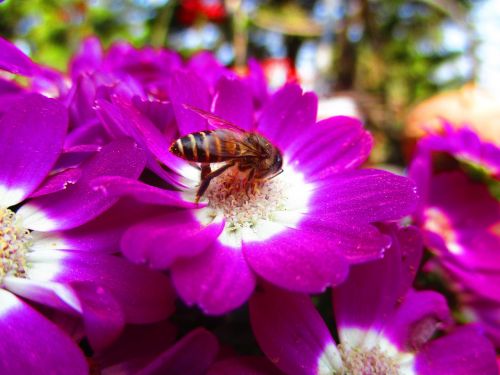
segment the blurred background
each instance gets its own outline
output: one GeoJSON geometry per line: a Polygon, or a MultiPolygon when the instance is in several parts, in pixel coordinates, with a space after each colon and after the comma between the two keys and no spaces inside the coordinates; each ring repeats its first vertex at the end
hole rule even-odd
{"type": "Polygon", "coordinates": [[[40,0],[22,1],[8,0],[0,3],[0,35],[12,41],[36,61],[64,71],[68,61],[83,39],[90,35],[97,35],[106,47],[118,40],[127,40],[137,47],[148,45],[175,49],[187,57],[203,48],[213,51],[221,62],[242,70],[250,57],[260,62],[272,87],[276,88],[287,81],[298,81],[305,89],[316,91],[321,99],[319,116],[326,117],[335,114],[352,114],[362,118],[375,136],[377,146],[372,157],[372,162],[396,165],[404,165],[404,153],[399,145],[403,136],[417,138],[419,134],[418,125],[422,120],[414,111],[415,105],[440,92],[456,89],[459,96],[476,100],[478,85],[487,90],[495,108],[499,108],[497,98],[500,88],[500,44],[497,39],[500,34],[500,2],[493,0],[428,0],[414,1],[392,0],[302,0],[298,1],[274,0],[91,0],[40,0]]]}

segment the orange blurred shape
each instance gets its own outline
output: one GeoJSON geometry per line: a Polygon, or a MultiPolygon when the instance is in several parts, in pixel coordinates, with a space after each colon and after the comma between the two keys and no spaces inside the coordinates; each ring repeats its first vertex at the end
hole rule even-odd
{"type": "Polygon", "coordinates": [[[493,142],[500,147],[500,97],[493,94],[473,84],[467,84],[460,89],[439,94],[432,97],[420,103],[410,111],[406,119],[404,134],[411,148],[418,139],[430,132],[439,132],[442,130],[444,121],[449,122],[455,128],[459,128],[467,126],[473,129],[482,140],[493,142]]]}

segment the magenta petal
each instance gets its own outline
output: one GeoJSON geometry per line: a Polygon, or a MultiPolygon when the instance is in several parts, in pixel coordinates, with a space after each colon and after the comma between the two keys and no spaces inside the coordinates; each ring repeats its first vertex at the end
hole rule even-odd
{"type": "Polygon", "coordinates": [[[426,291],[418,292],[414,291],[407,294],[403,302],[399,307],[396,313],[392,318],[390,323],[384,333],[390,337],[392,343],[396,345],[403,350],[415,351],[423,344],[429,340],[436,330],[444,325],[449,325],[452,321],[445,297],[438,293],[431,291],[426,291]]]}
{"type": "Polygon", "coordinates": [[[97,70],[100,66],[102,61],[103,55],[103,50],[100,42],[97,37],[88,37],[83,41],[79,50],[74,56],[70,64],[70,69],[71,77],[75,79],[85,73],[91,73],[97,70]]]}
{"type": "Polygon", "coordinates": [[[492,143],[482,141],[476,132],[466,127],[458,129],[454,129],[452,125],[444,123],[443,135],[432,134],[421,141],[420,145],[432,151],[446,152],[459,159],[465,159],[465,160],[481,166],[487,169],[494,176],[500,177],[500,148],[496,145],[492,143]]]}
{"type": "Polygon", "coordinates": [[[315,375],[319,373],[321,357],[324,367],[322,373],[335,373],[339,368],[340,359],[333,340],[327,327],[308,296],[280,291],[273,288],[266,287],[264,291],[256,292],[249,302],[250,320],[254,334],[260,347],[267,357],[280,369],[286,374],[303,375],[315,375]],[[326,347],[330,348],[331,355],[325,358],[324,355],[326,347]]]}
{"type": "Polygon", "coordinates": [[[500,224],[500,203],[490,192],[485,184],[479,182],[471,181],[463,172],[448,172],[433,176],[429,200],[426,207],[428,211],[423,214],[428,219],[423,224],[426,234],[439,236],[444,242],[447,247],[444,252],[433,246],[433,250],[438,251],[440,256],[455,263],[468,270],[475,271],[498,272],[500,268],[500,235],[493,229],[500,224]]]}
{"type": "Polygon", "coordinates": [[[144,100],[136,96],[132,98],[132,102],[135,108],[138,109],[142,116],[148,119],[148,122],[153,126],[160,131],[166,141],[170,142],[174,139],[178,133],[175,123],[175,116],[170,102],[166,102],[154,100],[144,100]]]}
{"type": "Polygon", "coordinates": [[[328,233],[310,230],[299,230],[291,228],[264,241],[247,242],[243,244],[243,250],[246,258],[254,271],[262,277],[272,283],[286,289],[303,292],[314,293],[325,291],[326,287],[339,284],[344,280],[348,272],[348,263],[345,257],[338,251],[336,241],[331,239],[328,233]]]}
{"type": "Polygon", "coordinates": [[[190,57],[186,63],[187,68],[193,71],[207,83],[210,88],[214,87],[221,77],[227,75],[234,75],[234,73],[230,70],[221,64],[213,53],[209,51],[199,51],[190,57]]]}
{"type": "Polygon", "coordinates": [[[115,253],[119,251],[120,247],[120,241],[123,234],[129,226],[153,215],[157,215],[159,210],[151,205],[143,205],[132,200],[122,199],[107,211],[93,220],[75,228],[63,231],[39,232],[32,232],[33,240],[32,248],[38,250],[56,249],[69,250],[79,250],[106,253],[115,253]]]}
{"type": "Polygon", "coordinates": [[[102,98],[96,98],[95,103],[96,113],[101,121],[102,125],[110,136],[114,139],[125,136],[130,136],[135,139],[137,135],[135,128],[128,123],[122,109],[120,106],[102,98]]]}
{"type": "Polygon", "coordinates": [[[248,61],[248,69],[247,76],[242,79],[248,84],[252,91],[253,97],[254,97],[255,107],[260,109],[262,105],[266,102],[269,96],[269,91],[265,75],[263,70],[259,62],[254,58],[250,58],[248,61]]]}
{"type": "Polygon", "coordinates": [[[423,241],[421,233],[419,229],[412,226],[408,226],[397,230],[395,234],[396,240],[398,242],[402,259],[402,264],[401,281],[399,285],[399,296],[403,298],[413,284],[415,278],[420,265],[421,260],[423,253],[423,241]]]}
{"type": "Polygon", "coordinates": [[[315,123],[317,110],[317,98],[315,94],[311,93],[302,93],[300,86],[293,84],[288,84],[274,94],[264,106],[257,130],[283,151],[295,140],[303,136],[304,132],[309,130],[315,123]]]}
{"type": "Polygon", "coordinates": [[[148,323],[161,320],[173,313],[175,295],[168,278],[160,273],[138,265],[134,265],[119,257],[106,255],[92,254],[92,256],[84,252],[67,251],[65,257],[60,261],[62,272],[55,276],[55,281],[66,283],[85,282],[100,286],[111,292],[114,298],[118,301],[124,312],[126,321],[130,323],[148,323]]]}
{"type": "Polygon", "coordinates": [[[12,294],[0,289],[0,334],[1,338],[0,343],[0,374],[17,374],[36,375],[44,373],[49,369],[52,374],[67,374],[71,368],[71,374],[80,375],[88,374],[88,368],[85,358],[75,343],[52,323],[12,294]]]}
{"type": "Polygon", "coordinates": [[[22,87],[15,82],[8,80],[4,78],[0,77],[0,94],[2,97],[2,102],[0,105],[0,113],[1,113],[5,110],[3,109],[8,107],[5,102],[5,99],[9,97],[14,96],[14,97],[19,94],[23,91],[22,87]]]}
{"type": "Polygon", "coordinates": [[[225,359],[218,361],[212,365],[206,375],[232,375],[236,374],[241,375],[282,375],[283,373],[276,368],[267,358],[254,356],[256,357],[238,357],[225,359]]]}
{"type": "Polygon", "coordinates": [[[141,202],[149,204],[178,207],[191,208],[203,207],[204,203],[197,204],[182,197],[181,193],[177,191],[168,190],[157,188],[136,180],[120,177],[101,177],[93,181],[92,185],[96,190],[101,192],[105,196],[109,198],[127,197],[132,197],[141,202]]]}
{"type": "Polygon", "coordinates": [[[387,322],[395,307],[398,294],[398,287],[401,277],[401,260],[399,251],[394,246],[386,251],[383,259],[369,263],[352,266],[347,280],[333,290],[333,302],[335,315],[342,342],[347,341],[342,338],[343,330],[351,328],[360,328],[364,331],[370,330],[380,331],[387,322]]]}
{"type": "Polygon", "coordinates": [[[171,271],[172,279],[177,290],[182,299],[189,305],[196,304],[206,313],[212,315],[223,314],[242,305],[249,297],[255,286],[255,277],[247,264],[240,249],[230,247],[223,245],[217,240],[213,246],[194,258],[179,261],[173,264],[171,271]]]}
{"type": "Polygon", "coordinates": [[[9,206],[19,203],[29,195],[42,181],[53,166],[62,149],[63,141],[67,126],[67,111],[61,103],[53,99],[47,98],[37,94],[18,95],[18,99],[10,103],[8,110],[0,117],[0,160],[2,160],[0,170],[0,205],[9,206]]]}
{"type": "Polygon", "coordinates": [[[466,290],[484,298],[500,301],[500,288],[497,286],[500,285],[500,272],[478,272],[473,270],[471,271],[464,268],[451,262],[442,263],[446,269],[447,273],[451,274],[453,280],[460,280],[460,285],[466,290]]]}
{"type": "MultiPolygon", "coordinates": [[[[79,145],[77,146],[73,146],[64,150],[64,152],[60,155],[54,168],[56,170],[65,170],[71,168],[80,168],[83,164],[85,162],[89,160],[99,152],[102,146],[96,145],[79,145]]],[[[68,140],[68,137],[65,139],[68,140]]]]}
{"type": "MultiPolygon", "coordinates": [[[[94,81],[90,76],[85,75],[77,78],[72,87],[66,99],[66,102],[69,110],[70,122],[70,126],[77,134],[90,125],[99,123],[98,121],[94,107],[94,104],[96,96],[96,85],[94,81]]],[[[75,144],[76,139],[84,140],[85,137],[72,135],[72,140],[69,141],[69,144],[75,144]]],[[[99,124],[99,130],[103,130],[101,125],[99,124]]],[[[97,138],[93,142],[91,143],[96,143],[97,138]]],[[[89,132],[84,130],[84,133],[89,132]]],[[[92,140],[87,138],[90,142],[92,140]]]]}
{"type": "Polygon", "coordinates": [[[69,168],[61,172],[50,176],[39,186],[39,187],[35,192],[30,195],[31,198],[49,194],[60,191],[65,189],[69,186],[75,184],[81,176],[81,170],[77,168],[69,168]]]}
{"type": "Polygon", "coordinates": [[[71,286],[77,295],[82,307],[82,315],[86,333],[93,350],[101,350],[110,345],[119,336],[123,329],[125,324],[125,319],[122,312],[121,307],[111,294],[103,288],[89,283],[72,283],[71,286]]]}
{"type": "Polygon", "coordinates": [[[495,347],[500,347],[500,304],[498,301],[490,300],[479,297],[467,301],[466,309],[472,313],[475,322],[483,328],[488,338],[491,340],[495,347]]]}
{"type": "Polygon", "coordinates": [[[251,93],[245,84],[238,78],[230,76],[225,76],[220,79],[216,85],[212,108],[214,114],[248,131],[252,130],[253,126],[253,105],[251,93]]]}
{"type": "Polygon", "coordinates": [[[56,309],[65,313],[74,314],[81,314],[81,306],[75,292],[70,286],[55,282],[40,280],[32,273],[37,271],[36,265],[28,272],[29,278],[6,277],[4,282],[7,289],[19,296],[49,307],[56,309]]]}
{"type": "Polygon", "coordinates": [[[13,44],[5,39],[0,38],[0,51],[3,51],[0,55],[0,69],[5,70],[12,73],[27,76],[32,76],[35,72],[37,70],[37,66],[31,61],[32,60],[13,44]]]}
{"type": "Polygon", "coordinates": [[[121,176],[135,178],[142,172],[145,164],[144,152],[132,141],[128,139],[121,139],[107,145],[94,157],[82,166],[82,174],[77,183],[60,192],[36,198],[21,207],[17,214],[23,216],[26,225],[29,229],[44,231],[56,229],[69,229],[82,224],[94,218],[114,204],[117,199],[111,199],[97,190],[90,183],[95,179],[102,176],[121,176]]]}
{"type": "Polygon", "coordinates": [[[420,216],[423,210],[422,205],[428,201],[429,193],[429,185],[432,173],[431,162],[431,151],[419,145],[415,154],[415,155],[408,168],[408,176],[415,182],[419,197],[418,209],[416,211],[415,215],[418,215],[417,220],[421,222],[422,218],[420,216]]]}
{"type": "Polygon", "coordinates": [[[395,220],[413,212],[417,203],[417,196],[413,182],[407,178],[403,177],[381,170],[363,169],[336,174],[319,182],[310,202],[309,206],[313,208],[315,214],[340,222],[367,223],[388,220],[395,220]]]}
{"type": "Polygon", "coordinates": [[[121,308],[110,294],[100,287],[96,287],[90,284],[72,284],[71,286],[53,282],[18,278],[6,278],[5,285],[9,290],[31,301],[56,309],[73,317],[76,316],[83,319],[85,326],[86,333],[94,349],[100,349],[110,344],[120,333],[124,325],[124,321],[121,308]]]}
{"type": "Polygon", "coordinates": [[[93,357],[101,369],[106,369],[103,372],[111,374],[120,372],[123,374],[134,374],[171,346],[175,342],[176,334],[176,329],[173,324],[166,320],[164,320],[153,324],[127,325],[122,334],[112,345],[104,350],[99,352],[93,357]]]}
{"type": "Polygon", "coordinates": [[[124,234],[121,247],[124,255],[135,263],[146,263],[151,267],[157,269],[166,269],[176,260],[180,258],[191,257],[199,254],[212,245],[224,228],[224,222],[220,220],[204,226],[192,215],[191,211],[174,211],[168,214],[156,217],[133,226],[124,234]]]}
{"type": "MultiPolygon", "coordinates": [[[[151,122],[149,118],[145,115],[128,99],[117,96],[115,96],[112,103],[102,100],[98,100],[99,106],[98,113],[111,134],[116,137],[120,135],[127,135],[132,137],[152,156],[148,161],[148,166],[151,170],[159,161],[179,174],[182,174],[182,168],[186,167],[186,162],[170,153],[169,149],[171,142],[175,139],[172,133],[170,140],[151,122]]],[[[167,181],[176,184],[176,180],[167,175],[167,181]]],[[[143,103],[137,98],[135,98],[135,103],[143,103]]],[[[172,108],[168,107],[169,112],[172,112],[172,108]]],[[[169,125],[175,129],[174,124],[169,125]]],[[[168,121],[168,117],[163,120],[168,121]]]]}
{"type": "Polygon", "coordinates": [[[321,121],[314,125],[301,137],[290,146],[286,151],[290,158],[290,164],[297,165],[300,170],[304,171],[310,176],[318,174],[317,178],[323,178],[331,174],[353,169],[360,166],[368,158],[373,142],[373,140],[369,132],[364,129],[362,123],[357,119],[341,116],[337,116],[321,121]]]}
{"type": "Polygon", "coordinates": [[[184,103],[204,110],[209,110],[210,98],[207,86],[204,81],[191,71],[183,71],[179,70],[173,74],[170,78],[168,86],[170,100],[171,100],[178,125],[180,134],[185,135],[190,133],[207,129],[206,121],[196,113],[191,110],[185,108],[184,103]]]}
{"type": "Polygon", "coordinates": [[[494,350],[492,345],[479,331],[476,327],[469,326],[465,326],[457,329],[452,333],[438,339],[431,341],[421,349],[416,358],[416,370],[419,375],[469,375],[473,374],[490,375],[498,375],[498,369],[494,350]]]}
{"type": "Polygon", "coordinates": [[[202,328],[199,328],[194,330],[180,340],[175,345],[159,356],[145,368],[136,373],[136,375],[160,375],[164,374],[175,375],[204,375],[216,356],[219,349],[216,337],[214,335],[202,328]]]}
{"type": "Polygon", "coordinates": [[[297,228],[315,232],[324,238],[317,238],[323,245],[323,251],[329,254],[333,252],[343,256],[350,264],[361,263],[372,260],[382,258],[384,250],[390,246],[392,241],[390,237],[383,233],[372,224],[357,224],[337,222],[317,216],[310,215],[302,219],[297,228]]]}

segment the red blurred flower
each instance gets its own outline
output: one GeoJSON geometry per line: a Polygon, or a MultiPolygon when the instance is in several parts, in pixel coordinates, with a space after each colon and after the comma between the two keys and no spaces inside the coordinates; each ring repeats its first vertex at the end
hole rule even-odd
{"type": "Polygon", "coordinates": [[[224,6],[222,0],[182,0],[180,3],[181,10],[180,8],[179,18],[182,23],[189,25],[195,22],[199,18],[205,18],[211,21],[217,22],[221,22],[225,18],[226,14],[224,6]]]}

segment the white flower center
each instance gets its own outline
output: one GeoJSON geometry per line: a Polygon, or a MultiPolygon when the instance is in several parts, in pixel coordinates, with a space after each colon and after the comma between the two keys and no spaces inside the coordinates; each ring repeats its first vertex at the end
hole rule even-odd
{"type": "Polygon", "coordinates": [[[364,349],[352,348],[346,347],[342,345],[338,345],[337,348],[341,356],[343,367],[341,374],[344,375],[399,375],[399,364],[385,353],[377,346],[374,347],[368,350],[364,349]]]}
{"type": "Polygon", "coordinates": [[[9,209],[0,207],[0,286],[6,276],[26,277],[27,265],[26,256],[32,242],[32,237],[30,231],[26,229],[19,223],[15,213],[9,209]]]}
{"type": "Polygon", "coordinates": [[[238,247],[242,241],[259,241],[266,240],[287,227],[294,227],[300,220],[302,216],[308,209],[308,203],[312,188],[305,182],[302,175],[285,166],[285,172],[273,178],[261,180],[251,185],[246,184],[246,175],[238,171],[236,167],[229,169],[220,176],[212,180],[204,196],[208,203],[207,207],[197,211],[197,218],[204,224],[209,224],[217,217],[222,216],[225,220],[225,228],[219,240],[232,247],[238,247]]]}

